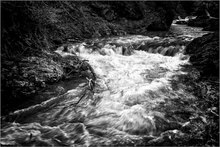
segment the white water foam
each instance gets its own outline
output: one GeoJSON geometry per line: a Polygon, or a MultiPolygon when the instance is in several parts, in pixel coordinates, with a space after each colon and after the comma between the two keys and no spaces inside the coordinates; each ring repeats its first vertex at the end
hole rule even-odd
{"type": "MultiPolygon", "coordinates": [[[[105,46],[95,51],[91,48],[86,47],[85,43],[74,45],[69,50],[69,52],[64,52],[60,47],[56,52],[64,56],[76,54],[84,59],[89,60],[89,64],[93,67],[97,76],[95,92],[93,96],[90,91],[84,90],[83,86],[79,86],[76,90],[70,90],[60,98],[53,98],[59,100],[47,109],[39,110],[26,118],[22,123],[10,123],[2,128],[1,145],[53,145],[58,146],[67,145],[71,146],[76,145],[92,145],[96,144],[103,145],[110,145],[116,142],[120,144],[134,144],[134,141],[142,140],[143,137],[156,135],[159,130],[155,121],[155,116],[159,117],[165,121],[164,112],[157,112],[152,110],[166,99],[171,99],[180,95],[189,98],[193,96],[182,90],[174,91],[172,90],[170,81],[173,75],[186,74],[181,69],[181,65],[189,64],[187,57],[180,53],[173,57],[150,53],[143,51],[133,51],[132,55],[128,56],[122,55],[122,46],[117,47],[108,43],[105,46]],[[83,92],[87,95],[78,105],[75,105],[83,92]]],[[[128,37],[120,37],[113,40],[123,44],[130,44],[147,40],[155,41],[159,39],[159,37],[152,38],[144,36],[130,36],[128,37]]],[[[35,106],[28,108],[32,110],[35,106]]],[[[14,112],[18,113],[25,110],[14,112]]]]}

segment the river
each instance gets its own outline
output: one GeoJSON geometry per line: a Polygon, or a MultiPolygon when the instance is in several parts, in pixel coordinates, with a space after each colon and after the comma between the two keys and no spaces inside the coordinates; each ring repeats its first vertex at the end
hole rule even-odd
{"type": "Polygon", "coordinates": [[[75,56],[75,54],[84,60],[88,60],[88,62],[94,70],[96,77],[96,81],[90,77],[75,88],[68,91],[62,95],[52,98],[42,103],[20,110],[18,110],[11,114],[14,122],[3,122],[1,129],[1,145],[44,146],[68,146],[83,145],[87,146],[108,145],[145,145],[150,141],[155,140],[162,134],[169,132],[176,133],[186,122],[178,120],[172,120],[167,118],[167,112],[160,108],[161,104],[165,104],[169,105],[169,100],[180,99],[194,99],[194,95],[187,91],[173,86],[171,81],[178,75],[185,75],[187,72],[182,70],[182,66],[189,65],[189,56],[184,55],[185,45],[197,37],[201,36],[208,32],[202,32],[200,28],[193,28],[182,25],[172,25],[171,29],[175,35],[159,37],[157,36],[152,37],[139,35],[133,35],[121,37],[114,37],[102,39],[95,39],[96,44],[84,42],[82,43],[72,44],[65,53],[62,48],[58,48],[56,52],[64,56],[75,56]]]}

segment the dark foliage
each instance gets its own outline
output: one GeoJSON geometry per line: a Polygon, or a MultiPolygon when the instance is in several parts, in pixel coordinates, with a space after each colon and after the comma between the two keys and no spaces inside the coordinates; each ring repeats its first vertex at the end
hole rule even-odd
{"type": "Polygon", "coordinates": [[[183,20],[184,21],[177,21],[177,23],[182,24],[186,24],[189,26],[198,27],[202,27],[207,31],[218,31],[219,29],[219,1],[180,1],[177,6],[176,11],[176,18],[179,16],[183,18],[184,18],[187,16],[197,16],[197,18],[195,19],[191,19],[187,22],[183,20]]]}
{"type": "Polygon", "coordinates": [[[196,16],[206,16],[206,9],[209,12],[212,17],[219,17],[219,1],[211,1],[205,0],[199,1],[193,0],[191,1],[179,1],[176,10],[176,15],[185,18],[187,16],[193,15],[196,16]]]}
{"type": "Polygon", "coordinates": [[[25,2],[2,2],[1,6],[2,10],[2,36],[2,54],[9,58],[15,58],[19,56],[27,54],[28,56],[30,50],[43,50],[56,47],[70,39],[81,40],[88,38],[115,35],[122,35],[126,32],[138,32],[138,29],[143,27],[148,30],[168,30],[173,19],[175,4],[174,2],[94,2],[73,2],[61,1],[51,2],[33,2],[27,1],[25,2]]]}

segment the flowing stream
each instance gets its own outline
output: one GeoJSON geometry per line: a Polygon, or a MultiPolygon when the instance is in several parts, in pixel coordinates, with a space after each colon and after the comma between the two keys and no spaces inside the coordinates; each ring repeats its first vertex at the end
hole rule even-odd
{"type": "Polygon", "coordinates": [[[164,111],[157,109],[161,103],[165,103],[168,99],[175,99],[179,97],[186,99],[194,99],[193,95],[183,89],[174,90],[170,81],[176,75],[183,75],[187,73],[182,70],[182,65],[187,65],[189,57],[184,54],[185,44],[191,41],[191,40],[204,34],[199,28],[192,28],[184,26],[174,25],[173,30],[178,30],[179,34],[173,37],[152,37],[136,35],[121,37],[116,37],[96,40],[96,45],[93,43],[83,43],[73,44],[68,47],[68,51],[64,51],[63,48],[58,48],[56,52],[64,56],[73,56],[77,55],[88,62],[94,70],[96,77],[95,81],[88,77],[87,82],[83,82],[74,89],[69,90],[62,95],[50,99],[40,104],[36,105],[20,110],[18,110],[11,114],[13,122],[3,123],[1,129],[1,145],[46,146],[68,146],[83,145],[87,146],[106,145],[132,145],[143,144],[151,140],[154,140],[164,132],[169,131],[176,132],[185,123],[167,119],[164,111]]]}

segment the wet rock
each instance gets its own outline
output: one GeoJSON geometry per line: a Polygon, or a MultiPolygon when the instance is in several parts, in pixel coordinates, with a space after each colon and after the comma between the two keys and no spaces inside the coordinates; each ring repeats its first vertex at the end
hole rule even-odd
{"type": "Polygon", "coordinates": [[[187,45],[189,42],[189,40],[183,39],[183,40],[179,38],[177,39],[173,39],[161,40],[161,39],[157,41],[154,41],[144,42],[137,47],[136,46],[136,50],[142,50],[152,53],[159,53],[166,56],[175,56],[175,54],[182,51],[185,45],[187,45]]]}
{"type": "MultiPolygon", "coordinates": [[[[1,76],[2,82],[2,86],[1,88],[2,92],[3,114],[4,114],[10,111],[15,110],[22,106],[22,103],[29,100],[30,101],[35,95],[40,93],[44,89],[49,87],[53,84],[65,79],[69,79],[75,76],[81,76],[80,72],[84,69],[78,69],[78,65],[80,61],[77,56],[67,57],[62,57],[58,54],[48,51],[47,51],[31,56],[24,56],[20,59],[15,60],[8,60],[4,59],[2,62],[2,72],[1,76]]],[[[54,88],[55,93],[60,94],[64,93],[65,91],[63,88],[58,86],[57,88],[54,88]]],[[[84,72],[88,71],[86,69],[84,72]]],[[[49,99],[50,97],[46,98],[49,99]]]]}
{"type": "Polygon", "coordinates": [[[195,39],[186,47],[186,54],[188,54],[192,57],[190,57],[190,61],[200,72],[202,76],[210,76],[210,75],[214,76],[218,76],[219,74],[219,33],[215,32],[217,33],[211,33],[195,39]]]}
{"type": "Polygon", "coordinates": [[[218,31],[219,29],[219,19],[215,18],[211,18],[204,16],[206,17],[199,17],[195,19],[190,19],[188,22],[188,26],[199,27],[203,27],[204,29],[202,30],[209,31],[218,31]]]}

